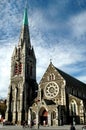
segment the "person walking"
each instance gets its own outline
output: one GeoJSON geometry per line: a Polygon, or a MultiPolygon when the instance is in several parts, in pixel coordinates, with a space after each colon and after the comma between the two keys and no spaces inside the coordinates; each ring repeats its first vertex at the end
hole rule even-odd
{"type": "Polygon", "coordinates": [[[30,119],[28,119],[28,127],[30,127],[30,119]]]}
{"type": "Polygon", "coordinates": [[[72,124],[71,123],[70,130],[76,130],[75,126],[72,124]]]}

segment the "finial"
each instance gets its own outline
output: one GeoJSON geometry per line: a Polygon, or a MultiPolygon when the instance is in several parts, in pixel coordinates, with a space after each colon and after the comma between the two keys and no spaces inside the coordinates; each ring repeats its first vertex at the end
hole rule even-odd
{"type": "Polygon", "coordinates": [[[52,59],[50,59],[50,64],[52,64],[52,59]]]}

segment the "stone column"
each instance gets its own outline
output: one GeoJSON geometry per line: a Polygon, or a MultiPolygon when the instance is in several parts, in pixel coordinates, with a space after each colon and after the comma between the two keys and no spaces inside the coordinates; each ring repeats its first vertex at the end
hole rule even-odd
{"type": "Polygon", "coordinates": [[[8,116],[9,108],[9,103],[10,105],[9,99],[10,97],[8,93],[7,104],[6,102],[7,107],[5,115],[5,119],[8,120],[8,116]]]}
{"type": "Polygon", "coordinates": [[[17,108],[18,109],[18,121],[20,125],[22,120],[22,93],[20,93],[20,95],[19,95],[20,97],[19,97],[18,108],[17,108]],[[19,108],[19,109],[18,109],[19,108]]]}
{"type": "Polygon", "coordinates": [[[15,123],[16,119],[16,110],[17,112],[16,107],[16,102],[17,104],[16,99],[16,95],[17,91],[15,87],[14,96],[14,102],[13,115],[13,123],[15,123]]]}
{"type": "Polygon", "coordinates": [[[65,105],[66,104],[65,95],[65,81],[64,79],[63,84],[61,90],[61,105],[65,105]]]}
{"type": "Polygon", "coordinates": [[[48,125],[51,126],[51,113],[52,112],[48,111],[48,125]]]}
{"type": "Polygon", "coordinates": [[[58,126],[58,107],[56,105],[56,126],[58,126]]]}
{"type": "Polygon", "coordinates": [[[5,119],[8,120],[8,111],[6,111],[5,115],[5,119]]]}
{"type": "Polygon", "coordinates": [[[36,127],[38,124],[38,112],[37,110],[36,117],[36,127]]]}
{"type": "Polygon", "coordinates": [[[7,107],[5,115],[5,119],[8,120],[9,113],[10,107],[9,109],[10,105],[10,100],[11,88],[11,84],[8,89],[8,92],[7,103],[6,102],[7,107]]]}

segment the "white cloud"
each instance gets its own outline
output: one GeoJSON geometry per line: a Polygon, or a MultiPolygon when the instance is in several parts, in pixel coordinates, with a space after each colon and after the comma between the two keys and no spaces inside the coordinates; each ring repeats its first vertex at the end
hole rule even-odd
{"type": "Polygon", "coordinates": [[[73,35],[79,37],[86,33],[86,11],[84,12],[79,13],[81,14],[75,15],[70,19],[69,24],[72,29],[72,31],[73,35]]]}
{"type": "Polygon", "coordinates": [[[10,69],[11,61],[11,54],[13,50],[13,46],[9,45],[11,46],[9,46],[5,44],[4,46],[0,46],[0,97],[6,97],[7,95],[6,96],[8,88],[10,81],[10,71],[11,67],[10,69]]]}
{"type": "MultiPolygon", "coordinates": [[[[57,68],[64,68],[66,71],[67,69],[71,70],[66,72],[70,72],[72,73],[71,65],[74,64],[78,63],[76,62],[84,61],[85,59],[85,55],[83,55],[83,53],[82,48],[78,48],[77,50],[77,46],[73,46],[75,45],[73,44],[68,40],[63,41],[65,42],[61,41],[59,42],[61,43],[54,44],[56,43],[52,43],[53,47],[51,46],[47,46],[49,47],[45,46],[47,45],[43,46],[43,43],[47,42],[47,44],[49,44],[48,41],[43,40],[43,38],[41,39],[42,38],[38,36],[38,38],[36,37],[33,42],[33,39],[32,42],[35,47],[35,49],[37,60],[37,77],[41,77],[38,80],[40,79],[47,68],[47,67],[49,64],[51,58],[53,63],[57,68]],[[41,43],[40,45],[38,44],[41,43]],[[68,66],[70,67],[65,67],[68,66]],[[64,48],[63,46],[64,44],[64,48]]],[[[76,68],[75,66],[75,70],[73,67],[73,71],[76,72],[76,69],[78,72],[78,65],[76,68]]],[[[84,50],[85,52],[85,47],[84,50]]]]}
{"type": "MultiPolygon", "coordinates": [[[[32,43],[35,47],[35,49],[37,60],[37,73],[38,81],[39,81],[46,69],[49,64],[50,59],[52,59],[54,65],[59,68],[64,68],[64,70],[69,70],[66,72],[70,72],[70,75],[72,72],[71,65],[81,61],[85,62],[85,55],[84,55],[86,51],[85,46],[85,44],[79,43],[75,43],[78,42],[78,38],[76,42],[75,39],[73,39],[76,35],[79,36],[85,33],[85,30],[82,25],[80,30],[79,28],[79,24],[83,25],[83,22],[85,25],[85,23],[83,18],[82,20],[83,14],[77,16],[73,16],[69,21],[68,26],[68,28],[70,24],[70,31],[72,28],[73,34],[73,35],[72,39],[65,39],[61,38],[59,42],[54,40],[54,38],[52,38],[52,45],[50,45],[50,41],[48,36],[44,36],[41,29],[47,29],[48,31],[54,29],[55,26],[57,29],[57,25],[55,23],[52,28],[52,26],[50,26],[50,22],[49,20],[47,21],[39,11],[37,11],[31,16],[30,20],[31,26],[30,26],[32,37],[31,36],[32,43]],[[78,21],[76,20],[76,19],[82,19],[78,21]],[[68,66],[70,67],[65,67],[68,66]],[[77,23],[78,22],[78,25],[77,23]],[[79,30],[81,31],[78,31],[79,30]]],[[[82,68],[78,68],[78,66],[72,69],[74,70],[72,71],[76,72],[80,70],[82,68]]],[[[57,24],[59,25],[58,22],[57,24]]],[[[82,81],[84,81],[83,79],[82,81]]]]}
{"type": "Polygon", "coordinates": [[[33,30],[37,30],[41,31],[39,30],[43,31],[47,31],[49,33],[50,30],[58,29],[56,30],[60,29],[58,28],[62,26],[62,24],[61,23],[57,23],[56,21],[57,20],[52,18],[51,20],[48,15],[47,13],[45,14],[41,11],[40,13],[40,10],[35,10],[35,12],[31,14],[30,18],[29,16],[29,21],[31,28],[35,29],[33,30]],[[46,14],[47,14],[47,16],[45,16],[46,14]]]}

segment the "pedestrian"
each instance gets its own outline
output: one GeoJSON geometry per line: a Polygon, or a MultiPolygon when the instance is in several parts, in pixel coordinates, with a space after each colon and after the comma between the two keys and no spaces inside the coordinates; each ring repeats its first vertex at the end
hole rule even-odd
{"type": "Polygon", "coordinates": [[[43,126],[46,126],[46,121],[44,120],[43,122],[43,126]]]}
{"type": "Polygon", "coordinates": [[[38,128],[39,130],[40,123],[39,121],[38,124],[38,128]]]}
{"type": "Polygon", "coordinates": [[[23,129],[25,126],[25,121],[23,121],[23,129]]]}
{"type": "Polygon", "coordinates": [[[30,127],[30,119],[28,119],[28,127],[30,127]]]}
{"type": "Polygon", "coordinates": [[[76,130],[75,126],[72,124],[71,123],[70,130],[76,130]]]}

